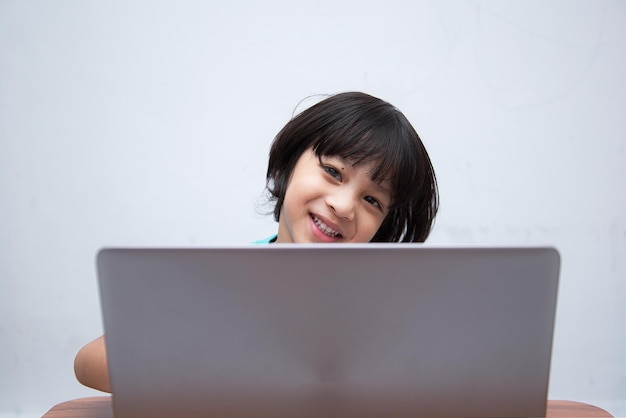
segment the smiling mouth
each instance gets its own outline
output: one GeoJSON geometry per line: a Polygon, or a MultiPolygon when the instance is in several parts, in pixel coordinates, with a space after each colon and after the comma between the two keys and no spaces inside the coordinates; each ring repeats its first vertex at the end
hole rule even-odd
{"type": "Polygon", "coordinates": [[[310,214],[313,221],[320,231],[325,235],[332,238],[338,238],[342,237],[341,233],[340,232],[335,230],[326,224],[314,215],[310,214]]]}

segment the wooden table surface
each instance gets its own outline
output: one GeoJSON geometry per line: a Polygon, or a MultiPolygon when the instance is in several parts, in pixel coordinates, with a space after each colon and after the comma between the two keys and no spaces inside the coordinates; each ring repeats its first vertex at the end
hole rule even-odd
{"type": "MultiPolygon", "coordinates": [[[[98,396],[78,399],[61,403],[50,409],[43,417],[48,418],[113,418],[110,396],[98,396]]],[[[580,418],[613,417],[608,412],[600,408],[590,405],[578,402],[557,400],[550,400],[548,404],[546,417],[553,418],[580,418]]]]}

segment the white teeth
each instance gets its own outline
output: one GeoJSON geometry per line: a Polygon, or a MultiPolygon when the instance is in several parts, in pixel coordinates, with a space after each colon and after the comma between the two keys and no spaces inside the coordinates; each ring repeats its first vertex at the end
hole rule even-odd
{"type": "Polygon", "coordinates": [[[312,218],[319,229],[326,235],[330,237],[336,237],[340,235],[341,234],[337,231],[328,226],[315,216],[313,214],[312,218]]]}

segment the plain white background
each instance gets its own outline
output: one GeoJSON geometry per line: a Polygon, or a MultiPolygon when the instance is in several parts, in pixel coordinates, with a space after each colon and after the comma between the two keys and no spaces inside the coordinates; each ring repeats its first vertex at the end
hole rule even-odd
{"type": "Polygon", "coordinates": [[[94,264],[95,251],[105,245],[167,245],[245,243],[273,234],[276,228],[262,200],[268,146],[303,97],[359,89],[392,102],[412,121],[430,152],[440,183],[441,209],[430,242],[443,243],[550,244],[559,247],[563,260],[549,398],[589,402],[626,417],[626,1],[325,1],[309,2],[279,1],[22,1],[0,0],[0,416],[38,416],[60,401],[97,394],[74,381],[72,362],[77,349],[102,332],[94,264]]]}

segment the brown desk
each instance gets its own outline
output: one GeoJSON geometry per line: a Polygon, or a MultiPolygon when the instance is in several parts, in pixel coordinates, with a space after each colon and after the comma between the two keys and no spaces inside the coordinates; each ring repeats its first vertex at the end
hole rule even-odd
{"type": "MultiPolygon", "coordinates": [[[[110,396],[100,396],[96,397],[83,398],[61,403],[50,409],[43,417],[48,418],[113,418],[110,396]]],[[[603,409],[590,405],[582,403],[569,401],[557,401],[548,401],[547,414],[546,416],[550,418],[569,418],[582,417],[586,418],[601,417],[614,417],[603,409]]]]}

